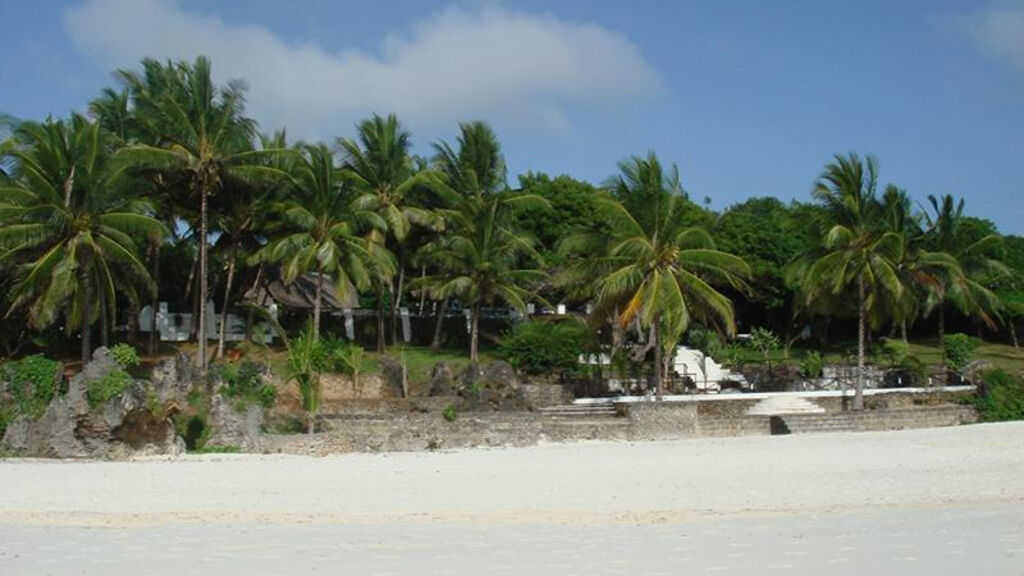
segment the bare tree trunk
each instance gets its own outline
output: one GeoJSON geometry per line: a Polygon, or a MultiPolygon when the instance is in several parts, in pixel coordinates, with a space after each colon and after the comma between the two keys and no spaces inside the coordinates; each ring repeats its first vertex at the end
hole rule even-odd
{"type": "Polygon", "coordinates": [[[448,308],[449,300],[446,296],[443,300],[437,311],[436,315],[434,331],[432,342],[430,348],[432,352],[437,352],[440,350],[443,330],[443,323],[445,316],[445,312],[448,308]]]}
{"type": "Polygon", "coordinates": [[[903,343],[908,343],[908,327],[906,319],[901,320],[901,335],[903,343]]]}
{"type": "Polygon", "coordinates": [[[206,304],[208,289],[207,264],[208,208],[207,187],[203,182],[200,193],[201,201],[200,250],[199,289],[197,295],[199,299],[198,344],[199,367],[204,373],[208,368],[207,348],[206,319],[206,304]]]}
{"type": "Polygon", "coordinates": [[[109,347],[109,328],[108,305],[105,293],[100,299],[100,342],[102,347],[109,347]]]}
{"type": "Polygon", "coordinates": [[[662,365],[662,353],[661,340],[660,317],[655,319],[653,329],[654,360],[655,374],[656,397],[660,402],[663,398],[663,386],[664,380],[663,376],[664,369],[662,365]]]}
{"type": "Polygon", "coordinates": [[[855,393],[853,405],[854,410],[863,410],[863,393],[865,370],[865,351],[866,329],[866,305],[865,284],[862,272],[858,278],[858,364],[857,369],[855,393]]]}
{"type": "Polygon", "coordinates": [[[315,338],[319,338],[320,332],[320,325],[323,285],[324,273],[318,272],[317,286],[315,295],[313,315],[313,333],[315,338]]]}
{"type": "Polygon", "coordinates": [[[472,363],[476,363],[478,360],[478,343],[479,309],[479,304],[474,304],[471,309],[471,323],[470,346],[470,359],[472,363]]]}
{"type": "Polygon", "coordinates": [[[404,267],[400,267],[397,288],[393,294],[390,310],[390,320],[391,340],[393,344],[399,342],[398,333],[397,311],[401,303],[404,280],[404,267]]]}
{"type": "Polygon", "coordinates": [[[385,338],[384,304],[383,298],[384,292],[383,287],[378,288],[377,309],[377,353],[384,353],[386,345],[385,338]]]}
{"type": "Polygon", "coordinates": [[[81,346],[81,352],[82,366],[83,370],[90,360],[92,351],[91,344],[91,325],[90,321],[91,311],[91,303],[89,291],[89,280],[87,275],[83,273],[79,278],[82,294],[81,346]]]}
{"type": "Polygon", "coordinates": [[[229,264],[222,306],[221,318],[218,343],[216,354],[216,359],[222,359],[224,355],[228,310],[232,285],[235,273],[236,264],[235,251],[234,248],[229,255],[229,264]]]}
{"type": "MultiPolygon", "coordinates": [[[[423,316],[426,298],[426,289],[421,289],[420,293],[419,312],[418,311],[419,316],[423,316]]],[[[426,264],[421,267],[421,281],[425,278],[426,264]]]]}
{"type": "Polygon", "coordinates": [[[159,338],[159,334],[157,328],[157,315],[159,304],[159,277],[160,273],[159,258],[159,245],[155,240],[152,244],[152,277],[154,284],[154,289],[151,299],[152,319],[148,342],[147,350],[149,355],[156,354],[159,338]]]}

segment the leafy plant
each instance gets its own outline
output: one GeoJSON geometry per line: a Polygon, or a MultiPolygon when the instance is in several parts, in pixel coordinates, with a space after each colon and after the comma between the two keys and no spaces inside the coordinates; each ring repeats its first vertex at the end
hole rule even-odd
{"type": "Polygon", "coordinates": [[[880,350],[881,354],[890,366],[900,366],[904,364],[909,356],[910,352],[910,344],[899,339],[887,338],[882,341],[880,350]]]}
{"type": "Polygon", "coordinates": [[[128,370],[140,364],[141,360],[137,350],[129,344],[121,343],[113,346],[109,349],[110,355],[119,366],[124,370],[128,370]]]}
{"type": "MultiPolygon", "coordinates": [[[[0,367],[0,379],[6,384],[7,392],[13,404],[7,408],[12,420],[15,416],[24,415],[36,420],[41,415],[57,392],[61,363],[48,359],[41,355],[29,355],[17,361],[9,362],[0,367]]],[[[4,395],[0,393],[0,404],[4,395]]]]}
{"type": "Polygon", "coordinates": [[[799,367],[799,374],[805,378],[820,378],[823,374],[823,360],[820,353],[816,351],[810,351],[800,360],[799,367]]]}
{"type": "Polygon", "coordinates": [[[501,340],[500,347],[502,354],[512,365],[528,374],[552,374],[558,372],[574,373],[581,369],[578,357],[586,351],[592,338],[591,333],[584,324],[574,321],[566,321],[554,323],[529,321],[518,325],[501,340]]]}
{"type": "Polygon", "coordinates": [[[86,395],[87,401],[90,407],[94,409],[102,405],[113,398],[117,397],[134,384],[134,381],[128,373],[121,369],[115,369],[102,378],[88,384],[86,395]]]}
{"type": "Polygon", "coordinates": [[[983,372],[982,381],[975,404],[983,421],[995,421],[1024,420],[1024,378],[1010,374],[1004,370],[997,368],[983,372]]]}
{"type": "Polygon", "coordinates": [[[449,403],[442,411],[442,416],[446,422],[454,422],[457,418],[457,410],[455,406],[449,403]]]}
{"type": "Polygon", "coordinates": [[[769,361],[770,352],[777,350],[780,346],[780,340],[771,330],[766,328],[756,327],[751,330],[749,342],[749,346],[755,350],[761,352],[764,358],[765,362],[769,361]]]}
{"type": "Polygon", "coordinates": [[[970,362],[973,355],[979,344],[977,340],[964,334],[957,333],[944,336],[942,343],[943,344],[944,356],[947,367],[953,372],[960,375],[970,362]]]}
{"type": "Polygon", "coordinates": [[[296,382],[300,396],[302,406],[307,416],[307,431],[312,434],[315,430],[315,420],[321,404],[321,375],[329,368],[329,360],[322,340],[316,336],[314,324],[310,322],[302,334],[289,344],[288,357],[289,382],[296,382]]]}
{"type": "Polygon", "coordinates": [[[277,389],[271,384],[264,380],[260,366],[253,362],[246,361],[236,366],[228,364],[220,367],[220,375],[225,385],[224,392],[226,396],[246,402],[255,402],[264,408],[269,409],[273,407],[277,397],[277,389]]]}

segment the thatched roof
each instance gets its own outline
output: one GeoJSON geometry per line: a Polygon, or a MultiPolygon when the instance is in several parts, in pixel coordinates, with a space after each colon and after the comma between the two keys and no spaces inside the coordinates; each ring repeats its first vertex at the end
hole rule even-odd
{"type": "MultiPolygon", "coordinates": [[[[311,273],[298,277],[291,283],[285,283],[279,268],[269,268],[264,270],[257,285],[246,292],[244,298],[246,302],[264,307],[274,302],[283,308],[308,310],[313,308],[317,287],[318,273],[311,273]]],[[[358,306],[358,299],[355,289],[349,291],[350,295],[343,300],[338,298],[334,278],[324,274],[321,304],[323,311],[340,311],[346,308],[354,308],[358,306]]]]}

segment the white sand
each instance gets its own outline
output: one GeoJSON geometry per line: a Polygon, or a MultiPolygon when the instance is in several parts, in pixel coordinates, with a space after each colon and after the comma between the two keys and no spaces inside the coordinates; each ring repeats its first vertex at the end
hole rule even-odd
{"type": "Polygon", "coordinates": [[[808,514],[901,508],[931,508],[1024,502],[1024,422],[898,432],[690,440],[646,443],[593,443],[439,453],[352,455],[325,457],[227,455],[123,462],[82,462],[27,460],[0,460],[0,523],[20,525],[120,526],[151,524],[262,522],[274,524],[309,523],[345,524],[438,521],[482,523],[524,522],[537,523],[680,522],[700,517],[790,513],[808,514]]]}

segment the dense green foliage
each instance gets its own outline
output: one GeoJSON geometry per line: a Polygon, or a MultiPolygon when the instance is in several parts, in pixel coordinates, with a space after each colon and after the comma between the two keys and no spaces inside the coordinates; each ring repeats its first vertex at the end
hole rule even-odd
{"type": "Polygon", "coordinates": [[[20,415],[34,420],[41,416],[52,399],[58,393],[61,364],[40,355],[30,355],[16,361],[7,362],[0,366],[0,437],[2,437],[9,422],[20,415]]]}
{"type": "Polygon", "coordinates": [[[128,370],[139,365],[141,360],[136,349],[129,344],[121,343],[110,348],[110,355],[119,366],[124,370],[128,370]]]}
{"type": "Polygon", "coordinates": [[[267,409],[272,408],[277,398],[277,389],[263,378],[263,368],[257,363],[245,361],[238,364],[227,364],[220,367],[220,376],[225,386],[223,392],[227,397],[247,402],[254,402],[267,409]]]}
{"type": "Polygon", "coordinates": [[[89,383],[86,392],[86,399],[90,407],[94,409],[101,406],[110,400],[122,394],[135,383],[131,375],[122,369],[117,368],[111,371],[106,375],[99,379],[89,383]]]}
{"type": "Polygon", "coordinates": [[[976,339],[966,335],[957,333],[944,336],[943,341],[944,358],[949,369],[957,374],[961,374],[970,362],[974,353],[978,347],[979,343],[976,339]]]}
{"type": "Polygon", "coordinates": [[[547,322],[533,321],[520,324],[502,338],[500,349],[505,358],[515,367],[528,374],[545,374],[574,373],[580,369],[579,356],[593,348],[591,331],[581,322],[571,321],[547,322]]]}
{"type": "MultiPolygon", "coordinates": [[[[462,122],[454,142],[431,142],[432,158],[413,156],[413,135],[394,114],[374,115],[358,123],[353,137],[322,143],[288,143],[284,131],[266,136],[246,113],[243,81],[217,82],[208,58],[175,62],[144,60],[136,70],[118,71],[119,89],[105,89],[89,106],[89,115],[16,123],[0,149],[0,302],[5,313],[0,340],[10,357],[41,349],[63,352],[76,341],[88,363],[96,335],[104,346],[146,306],[169,300],[172,310],[197,314],[196,332],[205,330],[207,301],[214,299],[225,321],[244,293],[272,277],[305,292],[313,334],[290,349],[305,358],[291,370],[315,413],[318,373],[329,369],[358,377],[369,365],[364,349],[319,338],[323,304],[376,308],[376,329],[356,335],[365,343],[375,337],[378,353],[397,342],[398,309],[435,310],[433,351],[443,345],[446,310],[469,310],[469,357],[476,362],[502,331],[486,324],[507,311],[567,304],[574,313],[587,307],[589,334],[610,357],[630,358],[631,371],[646,361],[655,387],[675,345],[685,340],[714,355],[729,337],[757,325],[777,336],[786,354],[798,339],[814,338],[823,345],[856,337],[858,363],[887,356],[890,367],[910,366],[909,356],[894,360],[891,341],[873,346],[887,329],[891,338],[950,330],[1013,336],[1024,320],[1024,238],[1000,236],[992,223],[967,215],[963,199],[914,191],[923,204],[895,185],[880,185],[876,160],[851,153],[835,156],[815,182],[810,202],[749,198],[718,214],[692,201],[676,168],[653,153],[621,161],[617,174],[600,186],[562,175],[526,172],[511,187],[499,137],[484,121],[462,122]]],[[[509,332],[505,353],[527,371],[574,370],[568,351],[525,344],[536,327],[509,332]]],[[[140,360],[133,348],[112,348],[124,371],[140,360]]],[[[192,336],[205,369],[207,338],[192,336]]],[[[110,398],[124,378],[116,377],[96,398],[110,398]]],[[[240,396],[261,397],[241,375],[240,396]]],[[[225,354],[224,321],[216,358],[225,354]]],[[[294,311],[282,309],[291,327],[297,325],[294,311]]]]}
{"type": "Polygon", "coordinates": [[[982,382],[976,402],[980,418],[984,421],[995,421],[1024,420],[1024,379],[999,368],[986,371],[982,375],[982,382]]]}

